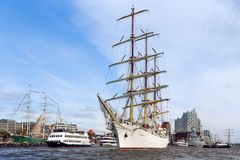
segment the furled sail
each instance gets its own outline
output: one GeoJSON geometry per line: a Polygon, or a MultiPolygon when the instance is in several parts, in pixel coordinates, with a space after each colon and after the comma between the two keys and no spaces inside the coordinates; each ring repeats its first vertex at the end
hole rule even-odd
{"type": "Polygon", "coordinates": [[[32,130],[32,136],[38,137],[41,136],[42,125],[44,117],[43,114],[41,114],[38,119],[32,130]]]}

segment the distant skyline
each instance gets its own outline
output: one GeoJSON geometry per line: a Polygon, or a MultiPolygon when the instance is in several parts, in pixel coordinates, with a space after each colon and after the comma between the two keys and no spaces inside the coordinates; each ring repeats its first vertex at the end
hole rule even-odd
{"type": "Polygon", "coordinates": [[[105,130],[104,120],[96,96],[98,92],[104,94],[108,77],[108,65],[116,60],[112,54],[112,44],[118,41],[129,28],[121,23],[116,22],[116,19],[129,13],[131,6],[135,4],[136,10],[149,9],[148,13],[136,19],[137,29],[142,25],[144,30],[149,29],[161,34],[153,43],[157,50],[165,52],[161,65],[167,70],[165,81],[169,86],[167,93],[170,99],[169,106],[172,121],[188,110],[195,108],[198,115],[201,120],[204,129],[209,129],[223,139],[227,139],[224,135],[225,129],[230,128],[234,129],[234,142],[240,142],[240,128],[238,124],[240,120],[240,101],[238,94],[240,86],[240,2],[236,0],[210,0],[194,1],[188,0],[176,1],[172,0],[164,1],[157,1],[151,0],[147,1],[127,0],[118,1],[102,0],[55,0],[47,1],[21,0],[23,1],[11,0],[7,1],[1,0],[0,5],[0,112],[0,118],[8,118],[14,112],[28,88],[28,84],[31,84],[33,89],[45,91],[60,104],[63,119],[67,122],[77,123],[80,128],[84,130],[91,128],[101,131],[105,130]]]}

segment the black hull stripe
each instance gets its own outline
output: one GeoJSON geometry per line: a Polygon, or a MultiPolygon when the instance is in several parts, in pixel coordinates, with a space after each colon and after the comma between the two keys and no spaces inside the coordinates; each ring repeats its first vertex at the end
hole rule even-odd
{"type": "Polygon", "coordinates": [[[86,145],[82,144],[76,145],[67,144],[60,142],[54,142],[56,143],[50,142],[46,142],[49,148],[50,147],[91,147],[91,145],[86,145]]]}

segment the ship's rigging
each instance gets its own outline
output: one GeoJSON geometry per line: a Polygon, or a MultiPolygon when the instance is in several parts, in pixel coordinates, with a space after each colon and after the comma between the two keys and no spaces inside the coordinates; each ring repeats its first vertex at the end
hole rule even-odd
{"type": "MultiPolygon", "coordinates": [[[[125,84],[126,90],[122,91],[118,89],[118,92],[109,98],[105,100],[98,94],[98,99],[106,120],[107,128],[113,130],[116,137],[119,149],[149,149],[166,148],[169,142],[170,128],[169,122],[163,122],[163,115],[169,111],[163,110],[162,106],[163,102],[167,102],[169,99],[163,97],[160,91],[168,87],[168,85],[160,83],[159,76],[167,72],[158,68],[158,58],[164,54],[162,53],[158,53],[153,47],[150,51],[149,43],[153,37],[160,35],[157,33],[141,30],[141,35],[135,34],[135,16],[148,11],[148,10],[135,11],[134,7],[131,8],[131,13],[118,19],[117,21],[129,18],[131,19],[131,30],[130,37],[125,40],[123,35],[119,42],[113,45],[113,48],[122,46],[124,44],[130,43],[130,55],[125,53],[120,60],[108,66],[110,68],[129,64],[128,73],[124,73],[118,78],[107,82],[107,85],[119,84],[120,83],[125,84]],[[119,110],[113,110],[120,106],[115,103],[118,102],[122,101],[120,108],[123,112],[120,116],[119,110]],[[140,51],[136,45],[143,42],[143,47],[140,51]],[[143,67],[139,69],[138,67],[141,63],[143,67]],[[161,115],[162,121],[158,120],[161,115]]],[[[121,72],[125,69],[121,68],[121,72]]]]}
{"type": "Polygon", "coordinates": [[[47,107],[51,106],[53,107],[57,107],[57,122],[62,122],[62,120],[60,112],[59,104],[49,96],[46,92],[42,91],[39,91],[31,89],[31,85],[29,85],[29,89],[28,91],[23,97],[20,103],[11,116],[12,119],[16,114],[22,110],[23,112],[25,109],[25,119],[22,123],[22,129],[21,134],[23,134],[27,136],[32,136],[36,135],[37,136],[42,135],[40,136],[45,137],[45,129],[47,113],[47,107]],[[39,95],[43,97],[43,103],[40,104],[41,108],[42,106],[42,111],[36,122],[36,123],[32,130],[31,129],[30,124],[31,126],[31,119],[33,115],[32,112],[33,106],[32,102],[34,94],[39,96],[39,95]]]}
{"type": "Polygon", "coordinates": [[[148,10],[143,10],[135,12],[135,8],[132,6],[130,14],[117,19],[117,21],[123,20],[129,18],[131,19],[131,33],[129,38],[124,39],[125,35],[121,37],[120,41],[112,46],[113,48],[118,47],[126,43],[130,43],[131,47],[129,58],[125,59],[128,55],[124,54],[121,60],[109,65],[109,68],[111,68],[126,64],[129,64],[130,71],[129,74],[123,74],[118,78],[110,81],[105,84],[109,85],[114,84],[120,82],[128,82],[128,87],[127,91],[121,94],[117,93],[113,96],[107,99],[103,103],[103,105],[108,105],[109,107],[107,112],[112,120],[117,121],[124,121],[126,120],[132,124],[135,123],[141,123],[144,125],[148,125],[157,126],[158,124],[159,115],[163,116],[162,115],[169,112],[163,110],[161,104],[170,100],[167,98],[162,98],[161,93],[160,95],[161,90],[167,88],[169,85],[159,84],[156,77],[167,72],[158,68],[157,59],[161,57],[165,53],[161,52],[158,53],[153,47],[149,52],[149,42],[152,37],[159,36],[159,33],[150,32],[141,30],[142,34],[138,35],[135,34],[135,29],[134,24],[135,20],[135,16],[141,13],[148,12],[148,10]],[[112,101],[125,99],[126,103],[122,106],[123,112],[121,116],[117,116],[110,104],[112,101]],[[136,43],[142,41],[144,42],[144,51],[137,51],[135,47],[136,43]],[[137,63],[144,63],[143,71],[137,71],[137,63]],[[136,86],[137,81],[143,81],[143,85],[136,86]],[[123,119],[127,112],[128,109],[129,117],[126,119],[123,119]],[[138,114],[134,113],[134,108],[138,108],[138,114]],[[136,50],[138,54],[136,56],[136,50]]]}

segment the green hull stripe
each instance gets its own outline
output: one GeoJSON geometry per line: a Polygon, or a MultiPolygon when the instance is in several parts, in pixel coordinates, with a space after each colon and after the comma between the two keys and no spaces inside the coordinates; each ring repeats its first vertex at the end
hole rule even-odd
{"type": "Polygon", "coordinates": [[[46,139],[42,138],[36,138],[21,136],[14,135],[12,136],[13,138],[15,143],[45,143],[46,141],[46,139]]]}

